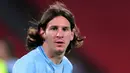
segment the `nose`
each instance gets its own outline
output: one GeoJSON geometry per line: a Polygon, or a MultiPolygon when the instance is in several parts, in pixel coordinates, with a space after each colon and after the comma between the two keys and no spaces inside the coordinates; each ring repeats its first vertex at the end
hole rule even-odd
{"type": "Polygon", "coordinates": [[[57,32],[56,37],[59,38],[63,38],[63,31],[59,29],[57,32]]]}

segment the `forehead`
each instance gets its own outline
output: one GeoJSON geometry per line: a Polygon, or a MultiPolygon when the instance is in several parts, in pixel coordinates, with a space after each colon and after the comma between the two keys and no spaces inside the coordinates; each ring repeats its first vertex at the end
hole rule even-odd
{"type": "Polygon", "coordinates": [[[48,27],[53,26],[61,26],[70,27],[70,23],[65,17],[61,16],[58,16],[54,18],[50,21],[49,21],[47,25],[48,27]]]}

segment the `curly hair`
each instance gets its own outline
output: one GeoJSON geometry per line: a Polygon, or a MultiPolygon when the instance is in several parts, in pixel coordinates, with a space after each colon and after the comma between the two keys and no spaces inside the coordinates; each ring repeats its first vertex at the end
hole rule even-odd
{"type": "Polygon", "coordinates": [[[66,50],[66,53],[65,54],[69,53],[72,48],[79,48],[83,43],[84,37],[81,36],[78,28],[75,23],[74,16],[67,8],[63,3],[59,2],[55,2],[54,4],[50,5],[50,6],[43,14],[40,21],[36,23],[38,23],[39,24],[35,27],[30,26],[27,33],[27,38],[26,43],[27,43],[26,45],[28,50],[32,50],[36,48],[38,46],[43,44],[45,39],[41,38],[41,35],[40,37],[39,33],[41,27],[43,30],[46,30],[47,23],[54,18],[58,16],[62,16],[66,18],[70,23],[71,29],[71,31],[74,31],[74,39],[71,41],[66,50]]]}

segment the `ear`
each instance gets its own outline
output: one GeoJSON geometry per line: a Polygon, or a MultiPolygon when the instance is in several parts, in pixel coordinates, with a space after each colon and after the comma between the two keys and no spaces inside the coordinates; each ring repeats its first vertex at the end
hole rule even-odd
{"type": "Polygon", "coordinates": [[[74,36],[74,30],[72,30],[71,35],[71,42],[73,40],[74,36]]]}
{"type": "Polygon", "coordinates": [[[41,27],[40,29],[40,33],[39,31],[40,36],[44,38],[45,36],[45,32],[41,27]]]}

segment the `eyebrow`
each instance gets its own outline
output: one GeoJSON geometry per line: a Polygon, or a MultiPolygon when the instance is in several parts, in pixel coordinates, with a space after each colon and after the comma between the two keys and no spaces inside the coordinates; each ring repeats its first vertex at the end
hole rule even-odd
{"type": "Polygon", "coordinates": [[[67,29],[71,27],[66,26],[64,27],[62,27],[67,29]]]}
{"type": "MultiPolygon", "coordinates": [[[[70,28],[70,26],[64,26],[61,28],[70,28]]],[[[58,27],[60,26],[54,25],[49,26],[52,27],[58,27]]]]}

